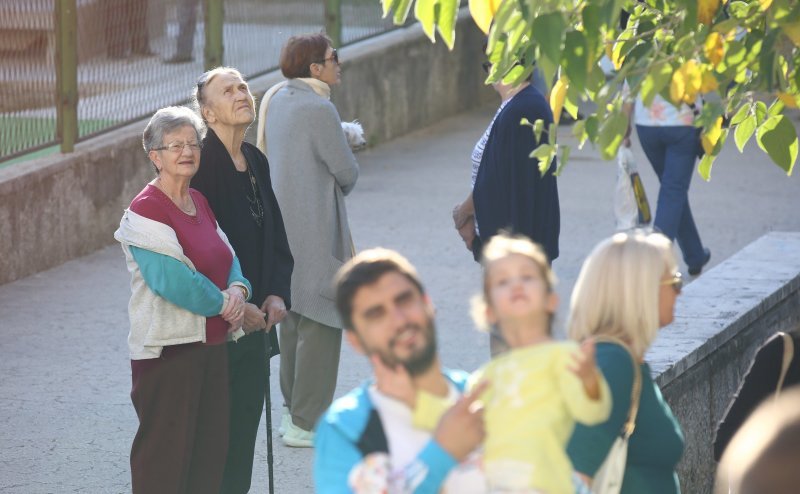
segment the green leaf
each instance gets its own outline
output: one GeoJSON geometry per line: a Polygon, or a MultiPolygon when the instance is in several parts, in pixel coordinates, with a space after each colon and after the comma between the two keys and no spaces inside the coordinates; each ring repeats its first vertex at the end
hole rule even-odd
{"type": "Polygon", "coordinates": [[[599,121],[597,115],[592,115],[586,119],[585,124],[585,130],[588,137],[589,141],[593,143],[597,142],[598,135],[599,131],[599,121]]]}
{"type": "Polygon", "coordinates": [[[583,33],[579,31],[571,31],[566,34],[565,39],[563,55],[563,66],[565,73],[571,84],[575,84],[579,87],[584,87],[586,82],[588,62],[588,45],[585,37],[583,33]]]}
{"type": "Polygon", "coordinates": [[[435,42],[436,12],[436,8],[437,0],[416,0],[414,12],[416,18],[420,23],[425,34],[433,42],[435,42]]]}
{"type": "Polygon", "coordinates": [[[716,158],[716,156],[709,154],[705,154],[701,160],[698,166],[698,172],[705,181],[709,181],[710,179],[712,165],[716,158]]]}
{"type": "Polygon", "coordinates": [[[540,47],[541,51],[543,57],[548,59],[551,64],[556,65],[560,63],[562,47],[562,42],[566,25],[564,18],[561,12],[555,12],[538,16],[533,23],[533,37],[540,47]]]}
{"type": "Polygon", "coordinates": [[[759,127],[763,125],[768,115],[768,110],[765,103],[758,101],[755,105],[755,115],[757,120],[757,124],[759,127]]]}
{"type": "Polygon", "coordinates": [[[757,124],[757,120],[754,115],[750,115],[737,125],[734,134],[735,142],[740,152],[743,152],[744,147],[755,131],[757,124]]]}
{"type": "Polygon", "coordinates": [[[776,116],[780,114],[784,108],[784,105],[782,101],[778,99],[777,98],[769,108],[768,111],[768,115],[771,116],[776,116]]]}
{"type": "Polygon", "coordinates": [[[623,111],[614,111],[604,123],[600,127],[597,141],[602,157],[607,160],[611,159],[615,156],[622,141],[628,125],[628,117],[623,111]]]}
{"type": "Polygon", "coordinates": [[[530,155],[531,158],[535,158],[539,160],[538,168],[541,174],[544,175],[550,167],[556,152],[554,146],[547,144],[540,144],[530,155]]]}
{"type": "Polygon", "coordinates": [[[569,146],[560,146],[561,154],[558,160],[557,168],[553,175],[557,177],[560,176],[563,169],[566,165],[568,161],[570,155],[571,149],[569,146]]]}
{"type": "Polygon", "coordinates": [[[757,134],[757,141],[760,147],[769,155],[771,159],[789,175],[791,175],[798,153],[798,137],[794,126],[788,117],[784,115],[772,116],[767,120],[758,129],[757,134]]]}
{"type": "Polygon", "coordinates": [[[590,4],[585,6],[581,12],[584,30],[584,33],[588,33],[586,37],[587,43],[589,50],[589,60],[595,60],[598,55],[599,47],[602,43],[602,39],[600,35],[601,31],[601,17],[602,15],[600,6],[596,4],[590,4]]]}
{"type": "Polygon", "coordinates": [[[736,113],[732,118],[730,122],[730,126],[735,126],[739,124],[749,115],[750,115],[750,111],[753,106],[747,103],[741,106],[736,113]]]}
{"type": "Polygon", "coordinates": [[[641,95],[644,105],[649,107],[656,95],[663,90],[670,81],[672,76],[673,70],[669,63],[664,63],[653,68],[644,79],[641,89],[641,95]]]}
{"type": "Polygon", "coordinates": [[[573,124],[572,129],[572,134],[578,141],[578,148],[582,149],[585,143],[588,136],[586,129],[586,120],[579,120],[573,124]]]}
{"type": "Polygon", "coordinates": [[[459,0],[439,0],[438,4],[437,29],[449,50],[453,50],[456,36],[455,32],[458,15],[459,0]]]}
{"type": "Polygon", "coordinates": [[[396,4],[393,5],[394,9],[394,16],[393,20],[396,25],[400,25],[404,24],[407,18],[410,11],[412,0],[396,0],[396,4]]]}
{"type": "Polygon", "coordinates": [[[391,10],[395,8],[395,4],[399,1],[397,0],[381,0],[382,8],[382,17],[385,18],[391,10]]]}
{"type": "Polygon", "coordinates": [[[544,129],[544,122],[542,119],[538,119],[534,122],[533,126],[533,130],[534,136],[536,141],[539,142],[541,141],[541,136],[544,129]]]}

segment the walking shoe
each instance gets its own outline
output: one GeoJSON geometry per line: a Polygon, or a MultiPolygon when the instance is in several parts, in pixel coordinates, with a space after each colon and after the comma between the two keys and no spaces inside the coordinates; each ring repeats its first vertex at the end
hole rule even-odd
{"type": "Polygon", "coordinates": [[[286,432],[282,439],[285,445],[290,447],[305,448],[313,447],[314,432],[306,431],[298,427],[290,420],[287,426],[286,432]]]}
{"type": "Polygon", "coordinates": [[[284,436],[288,428],[288,425],[291,421],[291,416],[287,407],[283,405],[282,410],[282,414],[280,424],[278,430],[280,436],[284,436]]]}
{"type": "Polygon", "coordinates": [[[705,257],[703,262],[698,266],[692,266],[688,267],[688,274],[692,276],[696,276],[700,274],[703,268],[710,260],[711,254],[710,249],[704,247],[704,253],[705,257]]]}

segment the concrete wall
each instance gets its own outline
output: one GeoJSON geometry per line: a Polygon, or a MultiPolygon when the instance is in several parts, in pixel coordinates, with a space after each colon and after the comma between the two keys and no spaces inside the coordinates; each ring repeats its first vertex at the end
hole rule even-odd
{"type": "Polygon", "coordinates": [[[711,493],[716,469],[712,447],[715,430],[759,346],[777,331],[800,331],[800,245],[800,233],[772,232],[762,237],[704,274],[685,288],[677,303],[676,320],[662,331],[647,356],[658,384],[681,425],[686,439],[686,450],[678,469],[682,492],[694,494],[711,493]]]}
{"type": "MultiPolygon", "coordinates": [[[[74,153],[67,155],[58,154],[0,169],[0,285],[58,265],[70,259],[84,255],[113,242],[112,236],[123,210],[153,175],[148,161],[141,148],[141,133],[147,123],[143,120],[78,145],[74,153]]],[[[484,75],[480,69],[482,35],[463,11],[458,25],[456,49],[449,53],[440,41],[432,45],[418,26],[406,27],[342,49],[344,84],[334,90],[334,99],[344,120],[359,119],[364,125],[368,143],[373,144],[399,136],[480,104],[493,97],[493,91],[483,85],[484,75]]],[[[254,93],[259,95],[282,77],[274,73],[250,81],[254,93]]],[[[254,125],[247,138],[254,141],[254,125]]]]}

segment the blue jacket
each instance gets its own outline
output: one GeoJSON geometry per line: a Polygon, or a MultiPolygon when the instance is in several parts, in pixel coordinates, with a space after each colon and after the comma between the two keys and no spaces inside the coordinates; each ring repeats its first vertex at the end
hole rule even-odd
{"type": "MultiPolygon", "coordinates": [[[[380,418],[369,397],[368,389],[373,381],[368,381],[344,396],[336,400],[321,418],[317,426],[314,443],[315,458],[313,467],[315,487],[315,492],[322,494],[351,492],[348,482],[349,474],[368,454],[378,452],[388,453],[388,447],[380,418]]],[[[413,492],[417,494],[438,493],[447,475],[458,463],[432,437],[419,454],[412,468],[407,468],[407,474],[410,478],[407,484],[415,486],[413,492]]],[[[461,393],[465,389],[469,375],[462,371],[443,370],[443,374],[461,393]]]]}
{"type": "Polygon", "coordinates": [[[537,160],[529,156],[538,145],[531,127],[520,125],[521,119],[526,118],[533,124],[538,118],[544,121],[543,143],[547,140],[547,130],[553,121],[551,109],[542,94],[532,86],[528,86],[513,97],[498,115],[488,137],[473,190],[473,197],[477,222],[480,229],[480,242],[485,245],[490,237],[505,229],[517,234],[522,234],[542,245],[551,261],[559,256],[560,210],[555,171],[555,159],[543,177],[540,173],[537,160]]]}

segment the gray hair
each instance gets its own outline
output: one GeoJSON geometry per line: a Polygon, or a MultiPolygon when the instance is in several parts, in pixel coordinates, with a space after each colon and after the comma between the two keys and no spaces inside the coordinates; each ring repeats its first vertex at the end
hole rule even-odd
{"type": "Polygon", "coordinates": [[[205,119],[202,114],[202,109],[207,103],[204,92],[205,86],[215,77],[220,74],[227,73],[237,76],[244,81],[243,75],[237,69],[232,67],[220,66],[203,73],[197,80],[190,99],[192,107],[202,120],[205,123],[205,119]]]}
{"type": "MultiPolygon", "coordinates": [[[[190,109],[186,107],[176,106],[161,108],[153,115],[145,128],[142,141],[145,152],[148,153],[155,148],[163,146],[164,135],[174,131],[185,126],[193,126],[199,143],[205,135],[205,126],[201,119],[190,109]]],[[[155,172],[158,173],[157,167],[155,172]]]]}

